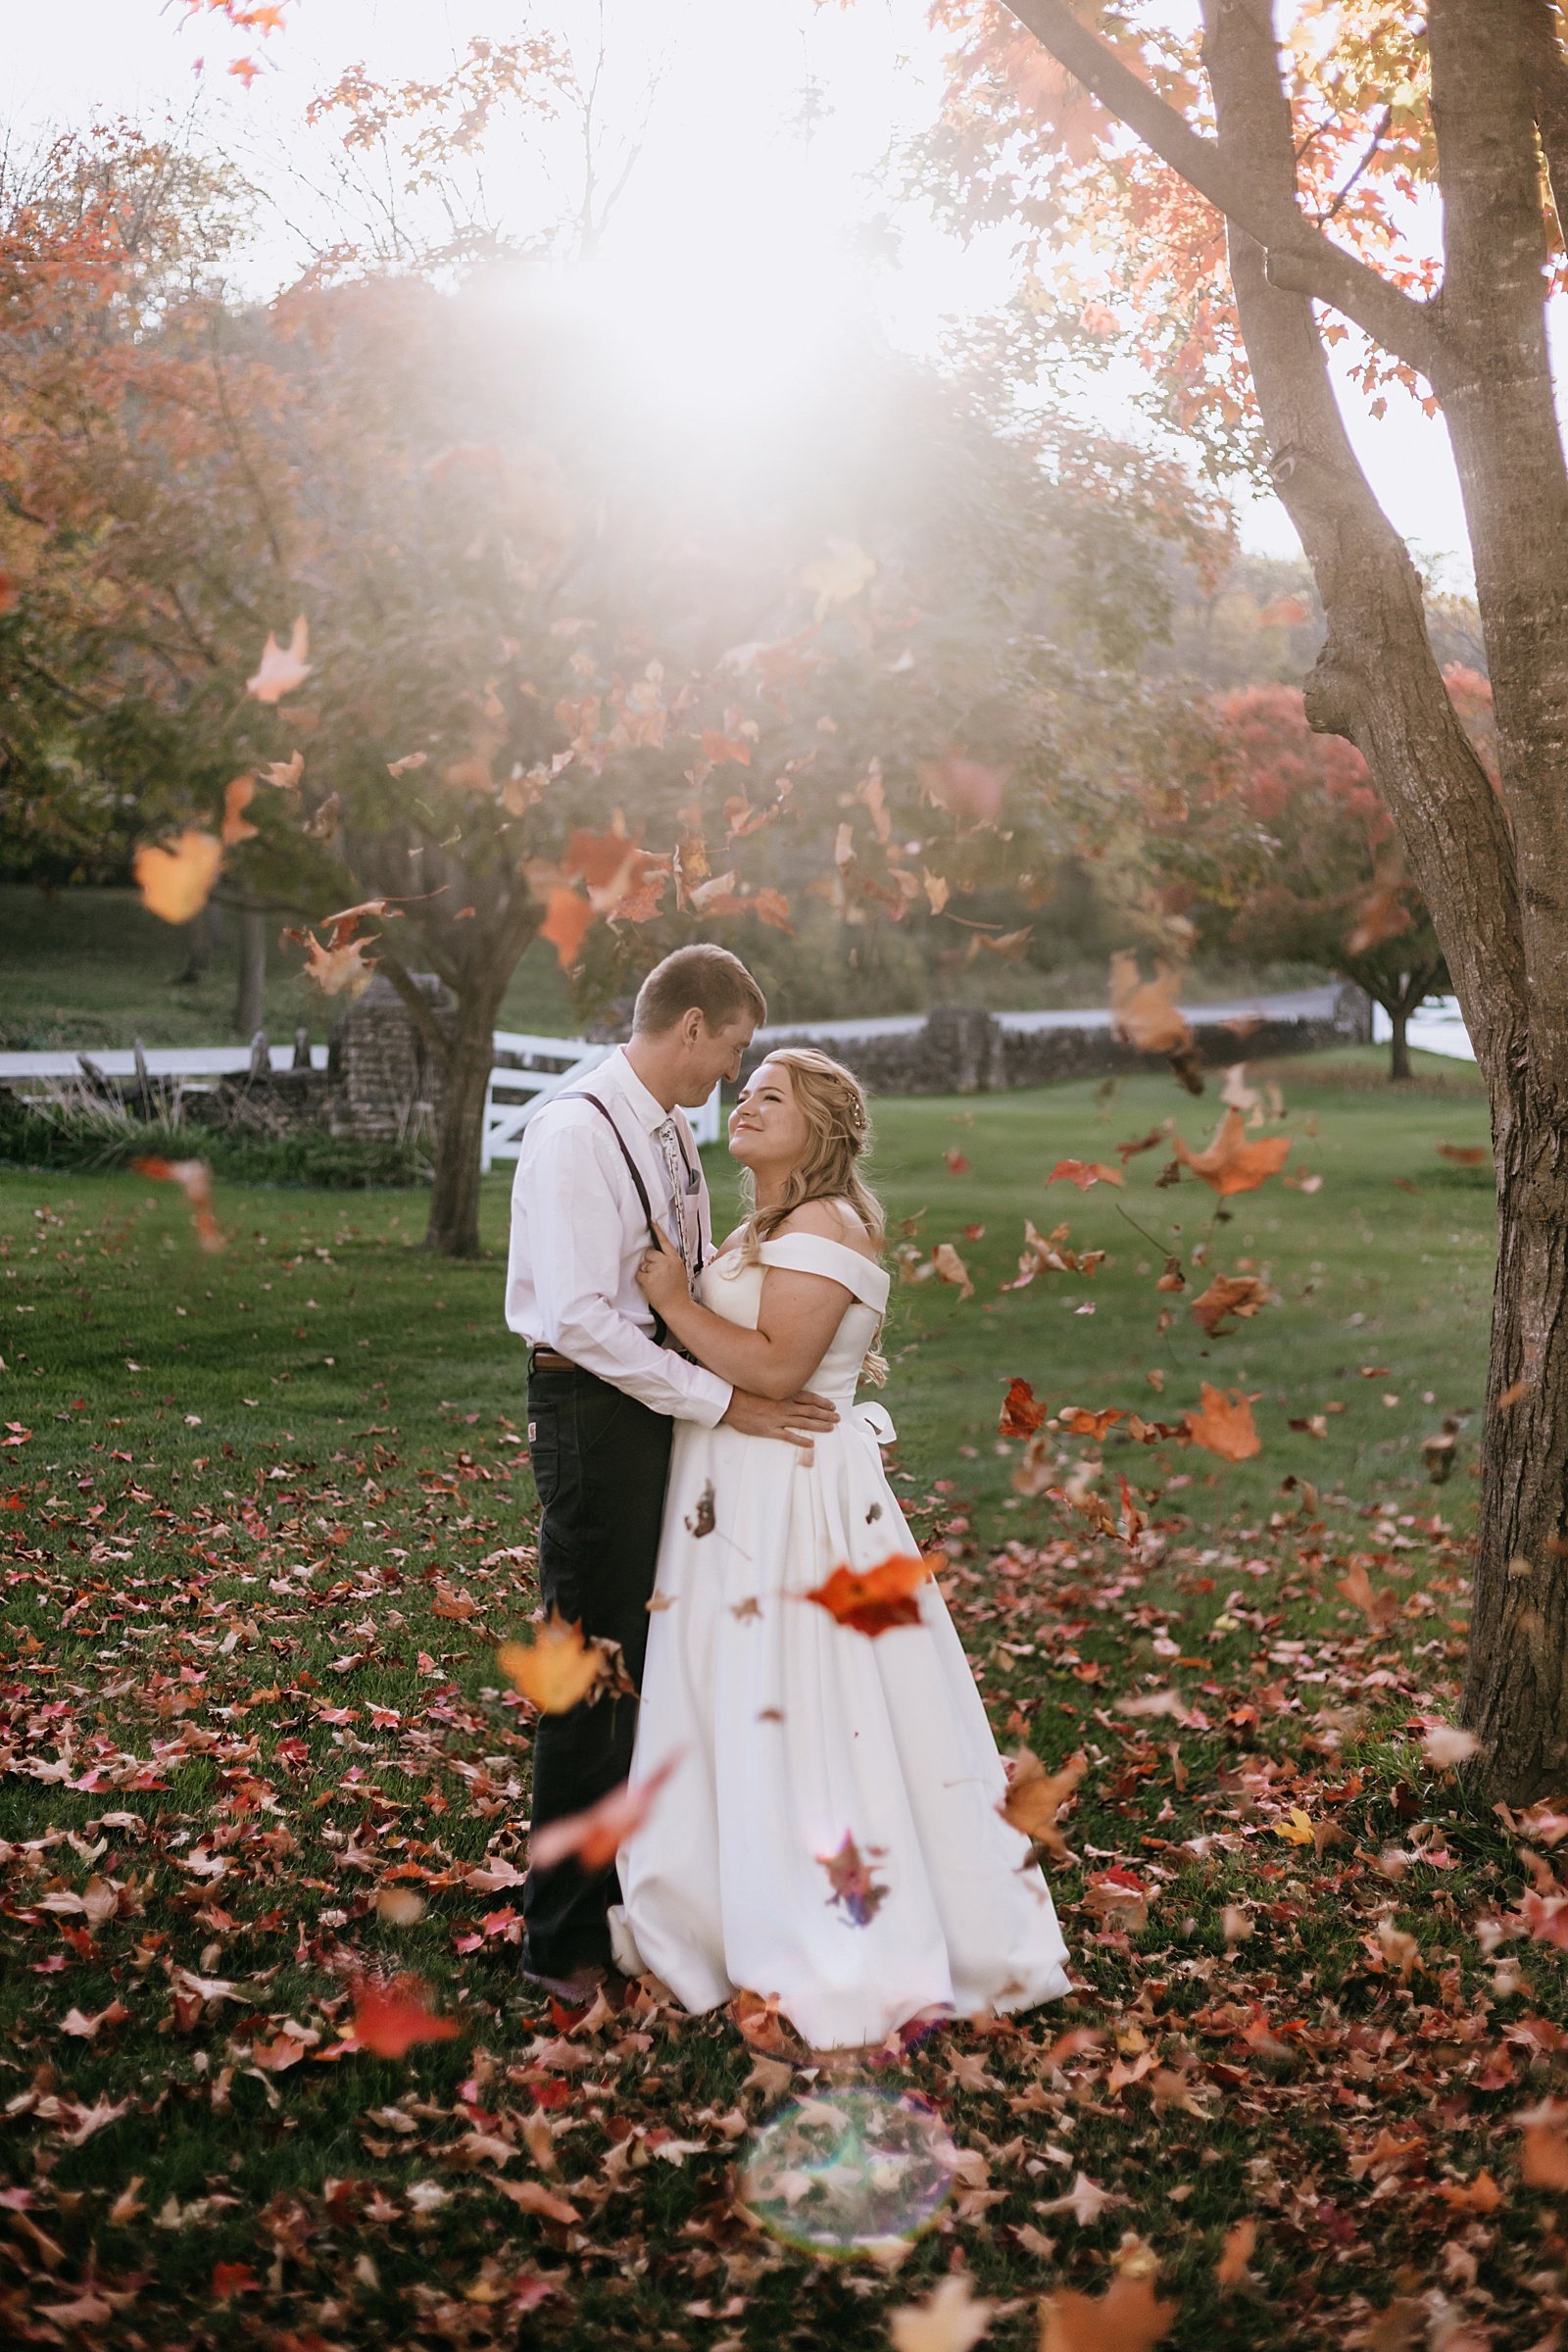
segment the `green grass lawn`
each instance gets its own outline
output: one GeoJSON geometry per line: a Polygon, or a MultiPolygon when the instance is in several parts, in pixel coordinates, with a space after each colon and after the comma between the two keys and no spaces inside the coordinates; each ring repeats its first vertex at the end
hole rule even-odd
{"type": "MultiPolygon", "coordinates": [[[[1156,2265],[1177,2346],[1345,2345],[1391,2308],[1378,2343],[1549,2341],[1568,2257],[1549,2196],[1519,2184],[1517,2113],[1559,2083],[1568,2003],[1550,1944],[1478,1937],[1539,1871],[1500,1825],[1421,1755],[1422,1725],[1450,1716],[1460,1661],[1491,1251],[1491,1179],[1439,1153],[1484,1140],[1483,1104],[1284,1064],[1292,1168],[1323,1178],[1309,1193],[1272,1180],[1217,1223],[1204,1186],[1156,1187],[1167,1149],[1133,1157],[1124,1191],[1043,1183],[1057,1157],[1100,1159],[1172,1114],[1195,1146],[1216,1113],[1158,1081],[880,1106],[876,1172],[900,1236],[956,1245],[976,1286],[900,1285],[886,1338],[899,1473],[1004,1743],[1089,1764],[1051,1880],[1081,1989],[1026,2019],[944,2028],[877,2074],[933,2099],[965,2155],[958,2198],[896,2272],[869,2259],[827,2267],[757,2233],[733,2208],[735,2159],[803,2053],[750,2048],[726,2014],[690,2022],[645,1993],[619,2017],[542,2011],[516,1987],[516,1875],[524,1861],[530,1710],[500,1689],[493,1648],[534,1610],[521,1351],[499,1323],[506,1179],[486,1188],[487,1260],[433,1264],[418,1251],[420,1196],[220,1191],[226,1250],[200,1256],[177,1195],[125,1178],[0,1176],[7,1582],[0,1734],[0,2111],[6,2190],[0,2334],[20,2342],[348,2344],[885,2345],[890,2315],[959,2264],[995,2306],[987,2343],[1033,2352],[1038,2297],[1156,2265]],[[1177,1421],[1206,1381],[1250,1395],[1263,1450],[1249,1463],[1105,1436],[1101,1486],[1125,1474],[1152,1525],[1134,1552],[1051,1495],[1019,1494],[996,1412],[1013,1374],[1044,1399],[1177,1421]],[[360,1971],[414,1969],[462,2031],[399,2063],[338,2051],[360,1971]],[[1212,1342],[1154,1277],[1197,1245],[1227,1272],[1251,1259],[1278,1300],[1212,1342]],[[1052,1273],[1009,1293],[1026,1215],[1108,1255],[1092,1282],[1052,1273]],[[1455,1477],[1431,1487],[1419,1446],[1446,1413],[1461,1421],[1455,1477]],[[1228,2231],[1252,2224],[1256,2241],[1239,2284],[1215,2275],[1228,2231]],[[394,1926],[385,1898],[414,1891],[423,1918],[394,1926]]],[[[1097,1449],[1048,1433],[1059,1485],[1097,1449]]]]}

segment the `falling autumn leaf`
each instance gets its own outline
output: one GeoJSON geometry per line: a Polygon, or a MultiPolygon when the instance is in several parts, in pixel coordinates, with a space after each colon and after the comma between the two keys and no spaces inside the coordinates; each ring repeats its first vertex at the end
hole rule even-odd
{"type": "Polygon", "coordinates": [[[944,1282],[958,1287],[961,1300],[972,1297],[974,1287],[963,1261],[954,1245],[939,1242],[932,1250],[932,1267],[938,1278],[944,1282]]]}
{"type": "Polygon", "coordinates": [[[888,2313],[888,2330],[893,2352],[968,2352],[988,2330],[995,2306],[988,2300],[974,2297],[968,2276],[954,2272],[941,2278],[928,2297],[918,2303],[896,2307],[888,2313]]]}
{"type": "Polygon", "coordinates": [[[173,1161],[158,1156],[143,1156],[131,1159],[130,1165],[133,1171],[156,1181],[172,1182],[183,1192],[192,1209],[193,1223],[199,1245],[205,1251],[218,1252],[225,1247],[226,1238],[214,1211],[211,1168],[205,1160],[196,1158],[173,1161]]]}
{"type": "Polygon", "coordinates": [[[456,2020],[429,2011],[423,1986],[416,1978],[400,1978],[385,1985],[363,1982],[354,1988],[353,2039],[363,2048],[384,2058],[402,2061],[410,2048],[420,2042],[453,2039],[461,2030],[456,2020]]]}
{"type": "Polygon", "coordinates": [[[1227,2232],[1215,2272],[1216,2284],[1224,2288],[1232,2287],[1243,2283],[1249,2276],[1248,2267],[1255,2248],[1258,2234],[1256,2222],[1249,2216],[1232,2225],[1227,2232]]]}
{"type": "Polygon", "coordinates": [[[515,1689],[545,1714],[564,1713],[585,1698],[606,1673],[606,1652],[584,1641],[580,1624],[568,1621],[555,1608],[531,1643],[505,1642],[497,1650],[498,1665],[515,1689]]]}
{"type": "Polygon", "coordinates": [[[587,899],[572,890],[558,886],[550,891],[546,916],[538,935],[555,948],[562,971],[570,971],[577,962],[584,939],[594,920],[594,911],[587,899]]]}
{"type": "Polygon", "coordinates": [[[272,633],[269,633],[258,669],[246,682],[246,692],[263,704],[273,705],[295,690],[312,671],[308,659],[308,626],[305,616],[300,615],[294,621],[288,646],[280,649],[272,633]]]}
{"type": "Polygon", "coordinates": [[[1450,1768],[1471,1758],[1480,1750],[1481,1742],[1475,1734],[1459,1726],[1448,1724],[1434,1724],[1428,1729],[1423,1740],[1422,1752],[1427,1761],[1443,1768],[1450,1768]]]}
{"type": "Polygon", "coordinates": [[[1101,2298],[1060,2288],[1044,2302],[1040,2352],[1148,2352],[1168,2333],[1177,2316],[1177,2303],[1156,2301],[1152,2280],[1146,2273],[1134,2277],[1125,2271],[1118,2274],[1101,2298]]]}
{"type": "Polygon", "coordinates": [[[132,872],[147,910],[167,922],[177,925],[191,919],[206,904],[222,862],[222,844],[218,837],[199,829],[185,828],[172,842],[142,846],[133,854],[132,872]]]}
{"type": "Polygon", "coordinates": [[[255,774],[246,774],[232,779],[225,788],[221,838],[224,845],[232,846],[245,840],[258,837],[258,828],[242,814],[255,796],[257,783],[255,774]]]}
{"type": "MultiPolygon", "coordinates": [[[[866,1926],[891,1890],[887,1886],[876,1883],[872,1876],[870,1858],[862,1856],[851,1833],[846,1832],[842,1844],[834,1855],[819,1855],[815,1858],[827,1871],[832,1891],[827,1899],[830,1904],[842,1904],[849,1919],[857,1926],[866,1926]]],[[[878,1854],[882,1849],[869,1849],[878,1854]]]]}
{"type": "Polygon", "coordinates": [[[535,1869],[546,1870],[574,1854],[584,1871],[603,1869],[649,1815],[660,1791],[680,1763],[683,1750],[678,1750],[634,1787],[624,1782],[591,1808],[545,1825],[529,1840],[529,1862],[535,1869]]]}
{"type": "Polygon", "coordinates": [[[1229,1328],[1229,1317],[1249,1318],[1255,1315],[1269,1299],[1268,1285],[1258,1277],[1250,1275],[1228,1276],[1216,1274],[1205,1291],[1191,1303],[1190,1311],[1211,1338],[1229,1328]]]}
{"type": "Polygon", "coordinates": [[[1234,1107],[1227,1109],[1210,1143],[1200,1153],[1193,1153],[1179,1135],[1172,1138],[1176,1158],[1212,1186],[1222,1198],[1255,1189],[1281,1168],[1292,1147],[1292,1139],[1284,1137],[1261,1138],[1253,1142],[1247,1141],[1245,1119],[1234,1107]]]}
{"type": "Polygon", "coordinates": [[[1114,1407],[1095,1410],[1073,1406],[1064,1406],[1058,1409],[1058,1426],[1067,1433],[1076,1436],[1087,1436],[1099,1443],[1111,1426],[1123,1418],[1122,1412],[1114,1407]]]}
{"type": "Polygon", "coordinates": [[[1059,1180],[1069,1181],[1083,1191],[1098,1183],[1105,1183],[1118,1187],[1125,1186],[1125,1176],[1122,1170],[1102,1162],[1089,1163],[1079,1159],[1064,1159],[1057,1162],[1046,1180],[1048,1185],[1059,1180]]]}
{"type": "Polygon", "coordinates": [[[820,621],[832,611],[856,598],[869,583],[876,571],[876,562],[855,541],[838,536],[828,535],[825,553],[801,569],[800,583],[814,594],[813,619],[820,621]]]}
{"type": "Polygon", "coordinates": [[[685,1517],[685,1526],[694,1539],[701,1540],[713,1533],[716,1525],[714,1482],[710,1478],[705,1484],[692,1512],[685,1517]]]}
{"type": "Polygon", "coordinates": [[[1030,1383],[1016,1376],[1011,1381],[1001,1410],[998,1427],[1001,1435],[1011,1438],[1027,1437],[1041,1427],[1047,1416],[1048,1407],[1035,1399],[1030,1383]]]}
{"type": "Polygon", "coordinates": [[[1438,1154],[1453,1164],[1463,1166],[1478,1166],[1483,1164],[1492,1156],[1488,1146],[1459,1147],[1446,1142],[1440,1142],[1436,1148],[1438,1154]]]}
{"type": "MultiPolygon", "coordinates": [[[[922,764],[918,772],[921,788],[932,802],[943,808],[963,826],[995,825],[1002,812],[1011,772],[955,752],[939,760],[922,764]]],[[[948,885],[944,882],[939,893],[943,906],[948,903],[948,885]]],[[[933,912],[942,910],[933,901],[933,912]]],[[[933,896],[928,882],[927,897],[933,896]]]]}
{"type": "Polygon", "coordinates": [[[1005,1797],[998,1809],[1004,1819],[1057,1860],[1067,1859],[1066,1842],[1056,1821],[1060,1808],[1074,1792],[1088,1768],[1088,1757],[1082,1752],[1075,1753],[1059,1771],[1052,1774],[1033,1750],[1024,1748],[1015,1755],[1005,1797]]]}
{"type": "Polygon", "coordinates": [[[269,785],[283,789],[296,789],[303,775],[304,756],[296,747],[287,762],[274,762],[264,764],[259,771],[262,777],[269,785]]]}
{"type": "Polygon", "coordinates": [[[326,995],[361,993],[372,976],[373,969],[367,953],[376,942],[357,936],[359,921],[368,915],[392,916],[398,911],[383,898],[356,906],[327,918],[327,937],[324,944],[310,931],[287,926],[281,935],[283,941],[306,947],[305,976],[326,995]]]}
{"type": "Polygon", "coordinates": [[[895,1553],[867,1570],[858,1572],[841,1563],[822,1584],[805,1592],[804,1597],[819,1604],[840,1624],[872,1638],[894,1627],[922,1623],[917,1590],[932,1574],[931,1562],[921,1556],[895,1553]]]}
{"type": "Polygon", "coordinates": [[[1203,1382],[1200,1410],[1186,1412],[1181,1418],[1191,1441],[1230,1461],[1238,1461],[1256,1454],[1262,1449],[1250,1410],[1250,1399],[1238,1391],[1223,1392],[1203,1382]]]}
{"type": "Polygon", "coordinates": [[[1193,1042],[1190,1025],[1174,1000],[1180,979],[1179,969],[1162,958],[1156,959],[1155,978],[1144,982],[1135,954],[1120,950],[1110,956],[1109,993],[1113,1031],[1139,1051],[1169,1054],[1185,1051],[1193,1042]]]}

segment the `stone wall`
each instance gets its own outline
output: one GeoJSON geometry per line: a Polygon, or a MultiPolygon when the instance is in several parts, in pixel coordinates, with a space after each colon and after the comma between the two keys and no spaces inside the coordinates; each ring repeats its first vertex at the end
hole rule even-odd
{"type": "MultiPolygon", "coordinates": [[[[1118,1041],[1107,1024],[1016,1029],[980,1007],[935,1007],[921,1024],[856,1037],[831,1033],[813,1038],[808,1023],[789,1033],[787,1043],[815,1044],[854,1071],[870,1093],[891,1095],[964,1094],[1031,1087],[1075,1077],[1120,1075],[1165,1067],[1164,1056],[1140,1053],[1118,1041]]],[[[1360,989],[1342,988],[1334,1013],[1323,1019],[1264,1020],[1244,1031],[1221,1022],[1193,1021],[1193,1036],[1202,1067],[1215,1068],[1369,1039],[1370,1004],[1360,989]]],[[[745,1077],[766,1056],[767,1044],[759,1042],[742,1061],[745,1077]]]]}
{"type": "MultiPolygon", "coordinates": [[[[405,1005],[389,982],[378,974],[334,1019],[329,1032],[326,1069],[311,1068],[307,1033],[297,1034],[293,1068],[272,1070],[261,1037],[248,1074],[185,1096],[185,1116],[193,1122],[236,1132],[276,1136],[315,1127],[340,1138],[395,1140],[434,1136],[440,1108],[440,1072],[405,1005]]],[[[429,975],[413,976],[440,1021],[451,1017],[451,999],[439,980],[429,975]]]]}

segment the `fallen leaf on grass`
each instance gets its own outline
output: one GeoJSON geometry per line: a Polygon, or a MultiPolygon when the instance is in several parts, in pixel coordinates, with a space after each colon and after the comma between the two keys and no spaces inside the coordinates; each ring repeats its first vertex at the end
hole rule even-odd
{"type": "Polygon", "coordinates": [[[821,1585],[806,1592],[804,1597],[819,1604],[839,1623],[872,1638],[894,1627],[921,1623],[917,1592],[932,1573],[930,1561],[918,1555],[894,1554],[862,1572],[840,1564],[821,1585]]]}

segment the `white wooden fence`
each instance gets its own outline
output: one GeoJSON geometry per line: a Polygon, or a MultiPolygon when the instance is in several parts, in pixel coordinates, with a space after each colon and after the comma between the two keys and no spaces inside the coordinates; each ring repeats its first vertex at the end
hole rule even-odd
{"type": "MultiPolygon", "coordinates": [[[[496,1063],[491,1070],[484,1110],[480,1165],[487,1172],[497,1160],[516,1159],[526,1124],[543,1103],[598,1067],[613,1048],[582,1039],[495,1031],[496,1063]]],[[[99,1074],[119,1079],[150,1078],[170,1081],[180,1090],[208,1090],[222,1077],[240,1075],[255,1066],[256,1047],[184,1047],[140,1049],[122,1049],[0,1053],[0,1081],[62,1081],[99,1074]]],[[[698,1145],[716,1143],[722,1133],[719,1092],[716,1086],[708,1102],[688,1117],[698,1145]]],[[[270,1067],[279,1071],[294,1066],[293,1045],[269,1047],[270,1067]]],[[[311,1047],[312,1067],[326,1067],[326,1046],[311,1047]]]]}

